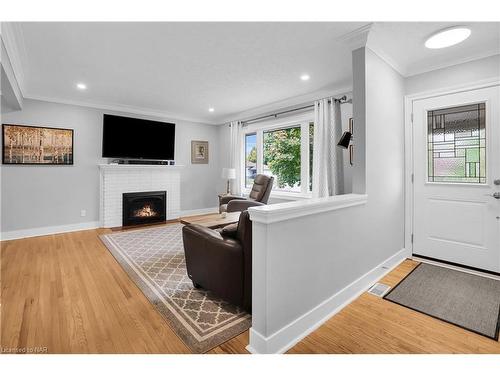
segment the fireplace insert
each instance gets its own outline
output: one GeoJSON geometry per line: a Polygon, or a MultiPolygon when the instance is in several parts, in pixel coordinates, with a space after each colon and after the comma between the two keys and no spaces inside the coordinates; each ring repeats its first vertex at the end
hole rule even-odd
{"type": "Polygon", "coordinates": [[[166,221],[166,191],[155,191],[153,192],[143,192],[123,193],[123,206],[122,225],[125,226],[147,224],[166,221]]]}

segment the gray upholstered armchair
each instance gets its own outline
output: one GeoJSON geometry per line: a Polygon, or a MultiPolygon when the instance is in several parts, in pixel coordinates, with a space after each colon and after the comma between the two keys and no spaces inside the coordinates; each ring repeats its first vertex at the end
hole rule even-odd
{"type": "Polygon", "coordinates": [[[244,211],[249,207],[263,205],[267,204],[273,185],[274,177],[261,174],[258,174],[255,178],[253,185],[248,198],[231,195],[225,195],[219,196],[219,212],[229,212],[244,211]]]}

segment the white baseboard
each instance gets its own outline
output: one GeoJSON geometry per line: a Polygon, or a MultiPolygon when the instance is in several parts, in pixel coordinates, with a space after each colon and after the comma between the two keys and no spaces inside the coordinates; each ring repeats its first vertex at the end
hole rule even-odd
{"type": "Polygon", "coordinates": [[[1,240],[9,240],[32,237],[48,235],[62,233],[99,228],[99,221],[94,221],[92,222],[88,222],[65,225],[43,227],[27,229],[18,230],[3,232],[1,234],[1,240]]]}
{"type": "Polygon", "coordinates": [[[212,213],[218,213],[219,207],[212,207],[208,208],[199,209],[191,210],[184,210],[180,212],[180,217],[189,216],[202,215],[212,213]]]}
{"type": "Polygon", "coordinates": [[[318,328],[325,322],[357,298],[376,282],[392,270],[404,260],[412,255],[410,250],[402,249],[374,268],[344,288],[309,311],[268,337],[264,336],[250,327],[250,343],[246,348],[250,353],[257,354],[276,354],[285,352],[309,334],[318,328]]]}
{"type": "MultiPolygon", "coordinates": [[[[1,235],[1,240],[11,240],[32,237],[40,236],[84,230],[99,228],[101,226],[99,220],[94,222],[88,222],[65,225],[34,228],[10,231],[2,232],[1,235]]],[[[181,211],[180,216],[188,216],[201,215],[211,213],[218,213],[218,207],[207,208],[181,211]]]]}

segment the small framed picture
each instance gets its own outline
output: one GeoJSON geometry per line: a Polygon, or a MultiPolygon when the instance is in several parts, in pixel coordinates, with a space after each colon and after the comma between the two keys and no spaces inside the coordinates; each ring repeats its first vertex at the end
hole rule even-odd
{"type": "Polygon", "coordinates": [[[191,163],[194,164],[208,164],[209,158],[209,145],[208,141],[191,141],[191,163]]]}

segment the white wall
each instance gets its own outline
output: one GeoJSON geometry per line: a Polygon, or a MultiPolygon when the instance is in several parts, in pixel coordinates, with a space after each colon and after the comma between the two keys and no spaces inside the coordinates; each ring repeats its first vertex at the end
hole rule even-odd
{"type": "Polygon", "coordinates": [[[446,89],[452,87],[470,84],[491,79],[498,79],[500,76],[500,55],[495,55],[489,57],[457,65],[420,74],[406,78],[406,94],[411,94],[429,91],[446,89]]]}
{"type": "MultiPolygon", "coordinates": [[[[97,165],[108,161],[101,158],[102,126],[103,110],[31,100],[25,100],[22,111],[13,111],[2,107],[2,122],[6,123],[70,128],[74,129],[74,166],[23,166],[3,165],[1,189],[2,201],[2,232],[21,230],[53,226],[64,226],[81,223],[95,222],[99,221],[99,174],[97,165]],[[81,209],[86,209],[86,217],[80,217],[81,209]]],[[[181,184],[181,210],[186,211],[217,206],[217,185],[220,181],[219,160],[218,151],[219,147],[218,130],[216,126],[193,123],[171,119],[150,118],[149,119],[176,122],[176,162],[187,167],[182,171],[181,184]],[[210,149],[210,161],[208,165],[192,165],[190,161],[190,140],[208,140],[210,149]]],[[[149,117],[118,113],[126,116],[147,118],[149,117]]]]}
{"type": "MultiPolygon", "coordinates": [[[[250,339],[250,348],[260,352],[275,352],[285,349],[351,297],[353,292],[339,294],[352,283],[368,274],[355,288],[365,288],[385,271],[379,264],[393,265],[394,257],[403,256],[404,238],[404,145],[403,109],[404,79],[371,50],[364,48],[353,52],[354,72],[359,72],[354,77],[354,110],[356,146],[366,144],[366,170],[359,149],[356,155],[354,169],[358,193],[367,193],[367,202],[363,205],[317,213],[315,209],[321,209],[321,202],[304,202],[302,208],[295,202],[252,209],[270,217],[281,212],[299,209],[312,213],[302,217],[289,216],[283,221],[276,221],[265,224],[254,220],[253,275],[253,321],[250,339]],[[357,174],[366,178],[356,178],[357,174]]],[[[325,206],[351,197],[345,196],[325,198],[325,206]]]]}

